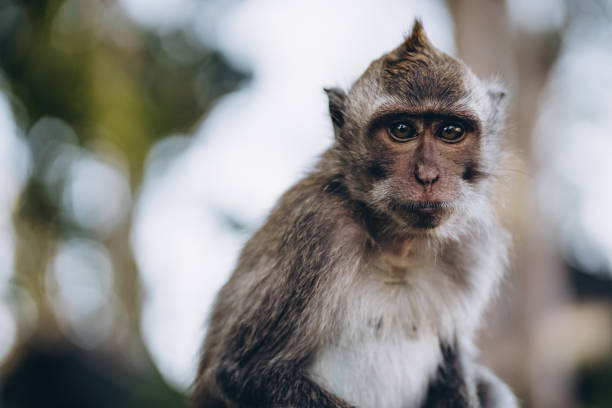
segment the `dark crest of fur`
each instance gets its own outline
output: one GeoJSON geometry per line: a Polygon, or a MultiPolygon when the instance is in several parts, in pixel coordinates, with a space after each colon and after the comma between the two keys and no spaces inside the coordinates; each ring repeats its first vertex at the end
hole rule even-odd
{"type": "Polygon", "coordinates": [[[456,101],[465,95],[461,74],[464,70],[462,65],[456,60],[437,49],[429,42],[420,20],[416,20],[410,36],[397,48],[385,56],[383,60],[383,80],[385,84],[385,89],[391,94],[399,94],[418,103],[424,99],[449,100],[456,101]]]}
{"type": "Polygon", "coordinates": [[[413,25],[413,27],[410,35],[399,48],[404,50],[408,52],[412,52],[416,51],[420,49],[429,48],[433,48],[427,37],[421,20],[416,19],[413,25]]]}

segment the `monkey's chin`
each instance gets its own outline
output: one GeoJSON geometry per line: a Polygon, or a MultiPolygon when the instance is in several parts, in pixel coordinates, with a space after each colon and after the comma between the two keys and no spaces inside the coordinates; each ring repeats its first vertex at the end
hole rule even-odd
{"type": "Polygon", "coordinates": [[[437,211],[429,213],[424,213],[412,214],[408,220],[411,227],[418,229],[428,230],[436,228],[443,224],[449,216],[446,212],[439,210],[441,211],[437,211]]]}

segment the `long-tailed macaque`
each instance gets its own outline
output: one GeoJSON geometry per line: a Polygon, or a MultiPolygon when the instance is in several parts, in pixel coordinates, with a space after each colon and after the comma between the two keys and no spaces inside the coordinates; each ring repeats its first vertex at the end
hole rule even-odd
{"type": "Polygon", "coordinates": [[[475,361],[473,339],[483,311],[498,286],[506,261],[508,235],[500,225],[489,198],[498,170],[504,126],[504,92],[499,86],[480,81],[465,64],[436,49],[428,40],[420,22],[416,20],[411,34],[399,47],[375,60],[346,93],[339,89],[326,89],[335,136],[334,143],[323,155],[314,169],[281,197],[265,223],[244,247],[233,275],[218,294],[211,316],[193,396],[197,407],[325,407],[402,408],[423,407],[516,407],[517,401],[507,386],[475,361]]]}

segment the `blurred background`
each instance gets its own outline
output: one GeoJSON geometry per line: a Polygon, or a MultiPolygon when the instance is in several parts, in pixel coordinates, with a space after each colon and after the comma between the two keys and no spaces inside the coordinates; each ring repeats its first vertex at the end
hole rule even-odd
{"type": "Polygon", "coordinates": [[[511,107],[507,145],[515,153],[499,191],[499,213],[515,238],[511,270],[480,334],[481,358],[514,388],[526,407],[611,407],[612,395],[612,0],[384,0],[380,1],[192,0],[0,0],[0,407],[186,407],[211,299],[230,273],[242,244],[262,222],[276,198],[305,172],[333,139],[323,86],[349,87],[373,59],[396,46],[409,31],[414,17],[420,15],[431,40],[441,49],[465,60],[481,78],[500,77],[510,90],[511,107]]]}

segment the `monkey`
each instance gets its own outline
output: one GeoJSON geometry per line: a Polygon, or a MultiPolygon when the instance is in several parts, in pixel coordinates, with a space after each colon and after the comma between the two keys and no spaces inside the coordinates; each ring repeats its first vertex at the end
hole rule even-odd
{"type": "Polygon", "coordinates": [[[419,19],[400,46],[375,60],[345,93],[341,88],[327,88],[334,141],[310,172],[280,198],[263,225],[244,246],[231,277],[218,293],[211,312],[192,397],[196,407],[315,407],[332,408],[493,407],[510,408],[518,406],[516,397],[505,383],[476,361],[474,337],[484,310],[497,289],[507,263],[509,235],[500,223],[491,202],[492,190],[498,177],[505,129],[506,91],[494,81],[480,81],[465,64],[432,46],[419,19]]]}

